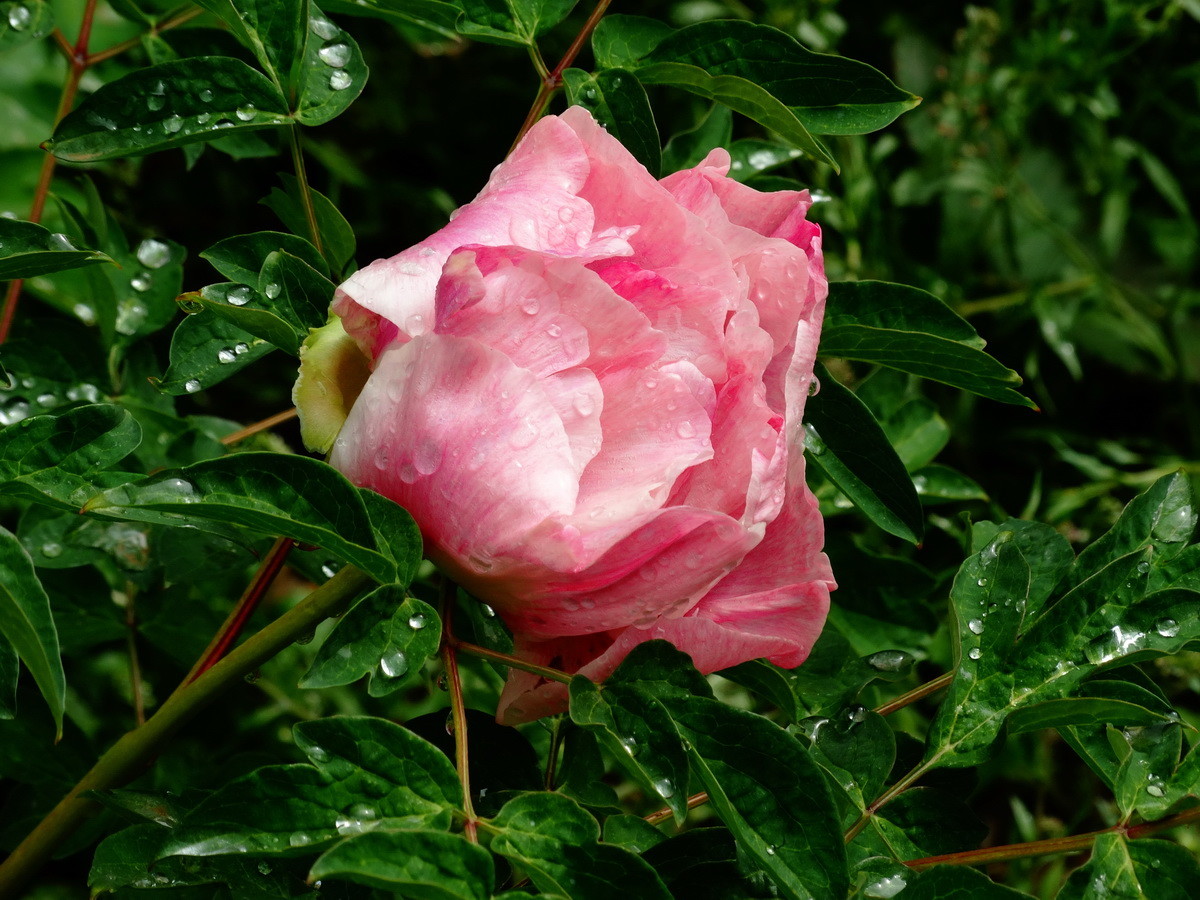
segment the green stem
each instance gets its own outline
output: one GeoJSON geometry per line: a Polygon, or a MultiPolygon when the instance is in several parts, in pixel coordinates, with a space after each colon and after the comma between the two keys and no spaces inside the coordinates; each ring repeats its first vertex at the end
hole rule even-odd
{"type": "Polygon", "coordinates": [[[309,634],[319,623],[345,609],[351,600],[372,581],[354,567],[347,567],[274,622],[262,629],[189,684],[180,687],[144,725],[126,734],[116,742],[0,866],[0,900],[18,897],[22,887],[98,806],[96,802],[82,796],[89,791],[106,790],[122,785],[140,774],[146,765],[161,752],[165,744],[208,703],[230,688],[243,683],[244,677],[303,635],[309,634]]]}
{"type": "Polygon", "coordinates": [[[922,870],[938,865],[981,865],[1051,854],[1076,853],[1088,850],[1096,838],[1104,834],[1117,833],[1128,839],[1135,839],[1173,828],[1200,822],[1200,808],[1194,808],[1184,812],[1155,821],[1132,826],[1116,825],[1106,829],[1081,834],[1024,843],[998,846],[907,861],[905,865],[916,870],[922,870]]]}
{"type": "Polygon", "coordinates": [[[845,843],[849,844],[866,826],[877,811],[897,797],[906,790],[922,776],[931,767],[931,763],[927,762],[918,765],[884,792],[867,807],[862,815],[850,828],[844,836],[845,843]]]}
{"type": "Polygon", "coordinates": [[[289,130],[290,140],[295,173],[300,191],[301,200],[314,247],[323,255],[324,251],[307,177],[301,143],[300,128],[299,124],[293,124],[289,130]]]}
{"type": "Polygon", "coordinates": [[[499,663],[506,666],[539,675],[546,679],[568,685],[573,677],[569,674],[557,669],[542,666],[524,661],[510,655],[466,642],[450,637],[455,649],[467,654],[499,663]]]}
{"type": "Polygon", "coordinates": [[[464,834],[471,843],[478,843],[477,817],[472,804],[469,771],[469,754],[466,712],[458,663],[456,646],[453,635],[453,620],[456,589],[447,578],[443,585],[440,613],[442,620],[443,640],[440,652],[445,670],[450,698],[456,753],[456,765],[463,792],[463,807],[465,815],[464,834]]]}

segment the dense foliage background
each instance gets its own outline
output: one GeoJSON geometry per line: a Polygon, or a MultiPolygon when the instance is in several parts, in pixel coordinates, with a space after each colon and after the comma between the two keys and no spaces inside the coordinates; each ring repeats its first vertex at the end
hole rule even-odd
{"type": "MultiPolygon", "coordinates": [[[[1200,888],[1200,838],[1186,828],[1117,847],[1126,831],[1060,844],[972,858],[976,847],[1038,842],[1161,820],[1196,807],[1200,757],[1188,753],[1200,721],[1198,577],[1189,484],[1200,470],[1200,243],[1194,209],[1200,188],[1200,7],[1193,0],[936,4],[691,0],[612,7],[675,25],[739,18],[775,26],[810,47],[868,62],[924,101],[874,134],[822,136],[841,169],[790,150],[756,122],[668,86],[647,85],[667,172],[729,144],[756,187],[812,187],[831,281],[892,281],[928,290],[971,323],[1039,409],[999,403],[893,369],[826,353],[825,402],[845,383],[878,420],[921,495],[922,539],[885,513],[890,501],[814,473],[828,522],[828,551],[840,584],[829,628],[809,665],[789,675],[754,663],[713,682],[718,699],[784,725],[847,793],[835,814],[848,829],[877,793],[963,736],[948,710],[1016,709],[1025,701],[972,696],[962,670],[983,682],[1012,676],[1036,700],[1086,703],[1031,711],[931,771],[892,804],[892,818],[850,847],[850,886],[855,896],[1011,896],[999,884],[1040,897],[1191,896],[1200,888]],[[1064,595],[1098,613],[1111,647],[1069,615],[1015,646],[970,644],[977,617],[1032,570],[1031,606],[1064,595]],[[915,875],[897,862],[955,853],[989,877],[915,875]],[[1077,659],[1102,677],[1052,697],[1052,663],[1077,659]],[[1151,493],[1111,532],[1125,504],[1147,488],[1151,493]]],[[[28,278],[1,362],[14,381],[0,396],[0,425],[107,400],[137,419],[143,441],[117,470],[144,475],[242,450],[304,452],[293,422],[244,438],[239,428],[290,408],[296,358],[252,338],[200,345],[256,360],[230,377],[208,379],[178,344],[175,296],[224,279],[243,257],[230,250],[220,276],[200,252],[231,236],[272,229],[304,234],[287,130],[278,127],[142,156],[58,165],[42,224],[123,263],[28,278]]],[[[117,460],[59,461],[49,489],[15,462],[32,454],[28,435],[6,443],[2,524],[17,536],[49,597],[66,666],[65,723],[60,743],[34,680],[23,674],[16,703],[1,695],[0,732],[0,844],[11,850],[112,742],[157,708],[200,656],[280,531],[229,512],[225,532],[172,527],[174,507],[107,495],[113,518],[76,516],[117,460]]],[[[114,793],[39,875],[31,897],[83,897],[86,884],[127,897],[155,888],[184,896],[303,896],[312,859],[245,841],[249,856],[175,857],[148,871],[168,830],[213,791],[258,767],[303,760],[295,743],[321,746],[322,718],[341,714],[389,718],[453,753],[436,660],[393,674],[375,664],[342,679],[309,669],[331,629],[322,624],[315,640],[287,647],[168,742],[130,790],[114,793]]],[[[323,268],[330,277],[418,242],[474,195],[514,140],[540,82],[522,47],[456,36],[385,11],[422,4],[325,3],[325,12],[354,38],[371,73],[360,97],[333,121],[304,130],[307,177],[353,228],[327,232],[344,257],[323,268]]],[[[726,807],[699,805],[682,837],[655,811],[670,799],[646,772],[627,778],[599,728],[563,717],[510,731],[490,722],[504,668],[461,654],[478,813],[495,818],[508,791],[556,788],[597,814],[606,843],[641,852],[676,897],[804,896],[770,865],[726,807]]],[[[3,1],[0,15],[0,212],[28,220],[69,64],[48,32],[51,18],[71,44],[93,3],[3,1]]],[[[83,71],[79,98],[131,71],[180,56],[252,56],[212,14],[153,0],[95,3],[90,49],[122,48],[83,71]]],[[[259,630],[345,563],[411,568],[410,549],[340,549],[314,525],[284,571],[245,631],[259,630]]],[[[476,897],[467,889],[403,888],[344,860],[326,867],[322,895],[390,890],[414,897],[476,897]]],[[[465,638],[503,653],[504,636],[480,605],[463,596],[457,616],[465,638]]],[[[546,62],[562,56],[592,10],[584,5],[537,40],[546,62]]],[[[541,792],[528,814],[560,839],[580,822],[541,792]]],[[[425,566],[402,618],[434,617],[439,582],[425,566]]],[[[640,689],[679,666],[663,652],[638,660],[626,679],[640,689]]],[[[578,871],[642,872],[595,852],[578,871]]],[[[528,847],[505,853],[517,872],[539,871],[528,847]]],[[[23,564],[8,549],[3,580],[25,586],[23,564]]],[[[16,662],[0,651],[0,691],[12,681],[16,662]]],[[[116,423],[77,419],[69,428],[107,433],[116,423]]],[[[569,897],[614,896],[593,888],[560,884],[569,897]]],[[[682,734],[700,728],[675,699],[682,734]]],[[[389,616],[401,594],[374,602],[389,616]]],[[[233,454],[227,478],[243,477],[233,454]]]]}

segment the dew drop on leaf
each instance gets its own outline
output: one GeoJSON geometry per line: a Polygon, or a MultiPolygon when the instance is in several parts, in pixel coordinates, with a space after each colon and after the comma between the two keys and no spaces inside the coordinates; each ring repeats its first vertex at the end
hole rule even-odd
{"type": "Polygon", "coordinates": [[[61,544],[54,542],[47,542],[42,545],[41,550],[42,555],[47,558],[56,558],[62,555],[63,549],[61,544]]]}
{"type": "Polygon", "coordinates": [[[983,622],[979,619],[971,619],[968,623],[968,628],[972,633],[977,635],[982,634],[984,627],[983,622]]]}
{"type": "Polygon", "coordinates": [[[352,79],[350,75],[344,71],[339,69],[332,73],[329,80],[329,86],[332,90],[339,91],[347,88],[352,84],[352,79]]]}
{"type": "Polygon", "coordinates": [[[968,657],[973,660],[978,660],[981,656],[981,652],[980,648],[976,647],[971,649],[968,653],[968,657]]]}
{"type": "Polygon", "coordinates": [[[149,272],[140,272],[131,279],[130,284],[135,291],[142,292],[148,291],[152,286],[152,279],[149,272]]]}
{"type": "Polygon", "coordinates": [[[236,354],[231,350],[227,348],[223,348],[218,352],[217,357],[219,363],[224,364],[228,364],[234,362],[236,358],[236,354]]]}
{"type": "Polygon", "coordinates": [[[165,132],[171,134],[179,132],[183,124],[183,118],[177,115],[172,115],[163,121],[163,127],[165,132]]]}
{"type": "Polygon", "coordinates": [[[235,114],[240,121],[247,122],[253,120],[256,114],[256,108],[251,104],[246,104],[237,108],[235,114]]]}
{"type": "Polygon", "coordinates": [[[665,799],[670,799],[675,793],[674,787],[668,779],[663,778],[654,781],[653,786],[657,793],[665,799]]]}
{"type": "Polygon", "coordinates": [[[251,289],[244,284],[228,292],[227,297],[228,303],[235,306],[242,306],[249,302],[251,298],[251,289]]]}
{"type": "Polygon", "coordinates": [[[32,18],[32,13],[27,7],[22,4],[17,4],[10,8],[8,14],[8,22],[10,27],[15,31],[21,31],[27,28],[32,18]]]}
{"type": "Polygon", "coordinates": [[[1178,623],[1174,619],[1168,618],[1163,618],[1156,623],[1155,629],[1160,636],[1167,637],[1175,637],[1179,631],[1178,623]]]}
{"type": "Polygon", "coordinates": [[[420,630],[424,628],[426,624],[426,617],[422,614],[418,613],[411,616],[408,621],[409,627],[415,630],[420,630]]]}
{"type": "Polygon", "coordinates": [[[139,262],[148,269],[158,269],[170,262],[170,246],[163,242],[153,239],[146,239],[139,244],[136,252],[136,256],[139,262]]]}
{"type": "Polygon", "coordinates": [[[380,668],[383,674],[390,678],[397,678],[403,676],[408,670],[408,661],[406,655],[400,651],[394,651],[383,656],[380,661],[380,668]]]}
{"type": "Polygon", "coordinates": [[[195,379],[190,379],[185,382],[184,388],[189,393],[194,393],[200,390],[202,386],[199,380],[195,379]]]}
{"type": "Polygon", "coordinates": [[[326,18],[314,17],[309,20],[309,26],[311,31],[318,36],[326,40],[331,40],[339,34],[340,29],[326,18]]]}
{"type": "Polygon", "coordinates": [[[212,101],[214,95],[212,90],[206,89],[199,92],[199,98],[201,102],[207,103],[212,101]]]}
{"type": "Polygon", "coordinates": [[[264,289],[263,292],[268,299],[276,299],[279,295],[281,291],[280,285],[272,282],[267,284],[264,289]]]}
{"type": "Polygon", "coordinates": [[[325,64],[335,68],[342,68],[348,63],[351,57],[351,52],[350,48],[347,44],[339,42],[324,45],[318,52],[318,56],[325,64]]]}

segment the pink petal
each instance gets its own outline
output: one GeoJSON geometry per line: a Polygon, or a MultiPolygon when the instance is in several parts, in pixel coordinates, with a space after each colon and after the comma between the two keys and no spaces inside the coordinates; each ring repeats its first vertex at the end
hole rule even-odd
{"type": "Polygon", "coordinates": [[[398,501],[423,525],[429,555],[465,581],[493,566],[493,558],[520,548],[527,533],[547,517],[573,511],[578,487],[575,463],[564,427],[538,378],[473,339],[429,334],[385,351],[336,440],[331,463],[356,483],[398,501]]]}

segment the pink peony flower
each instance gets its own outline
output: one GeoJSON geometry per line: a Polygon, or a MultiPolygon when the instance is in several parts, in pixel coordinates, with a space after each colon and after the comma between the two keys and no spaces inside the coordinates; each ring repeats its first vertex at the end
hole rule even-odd
{"type": "MultiPolygon", "coordinates": [[[[689,654],[703,673],[762,657],[789,668],[804,661],[824,622],[833,583],[815,499],[805,485],[801,418],[810,387],[826,291],[819,227],[804,218],[811,202],[806,191],[763,193],[728,179],[729,154],[716,149],[696,167],[657,181],[580,107],[542,119],[494,173],[482,192],[435,235],[396,256],[370,264],[340,287],[333,306],[371,362],[372,370],[335,443],[330,461],[351,479],[403,504],[421,527],[431,560],[499,613],[513,631],[519,657],[603,680],[639,642],[662,637],[689,654]]],[[[566,708],[565,687],[513,669],[500,702],[501,721],[522,722],[566,708]]]]}

